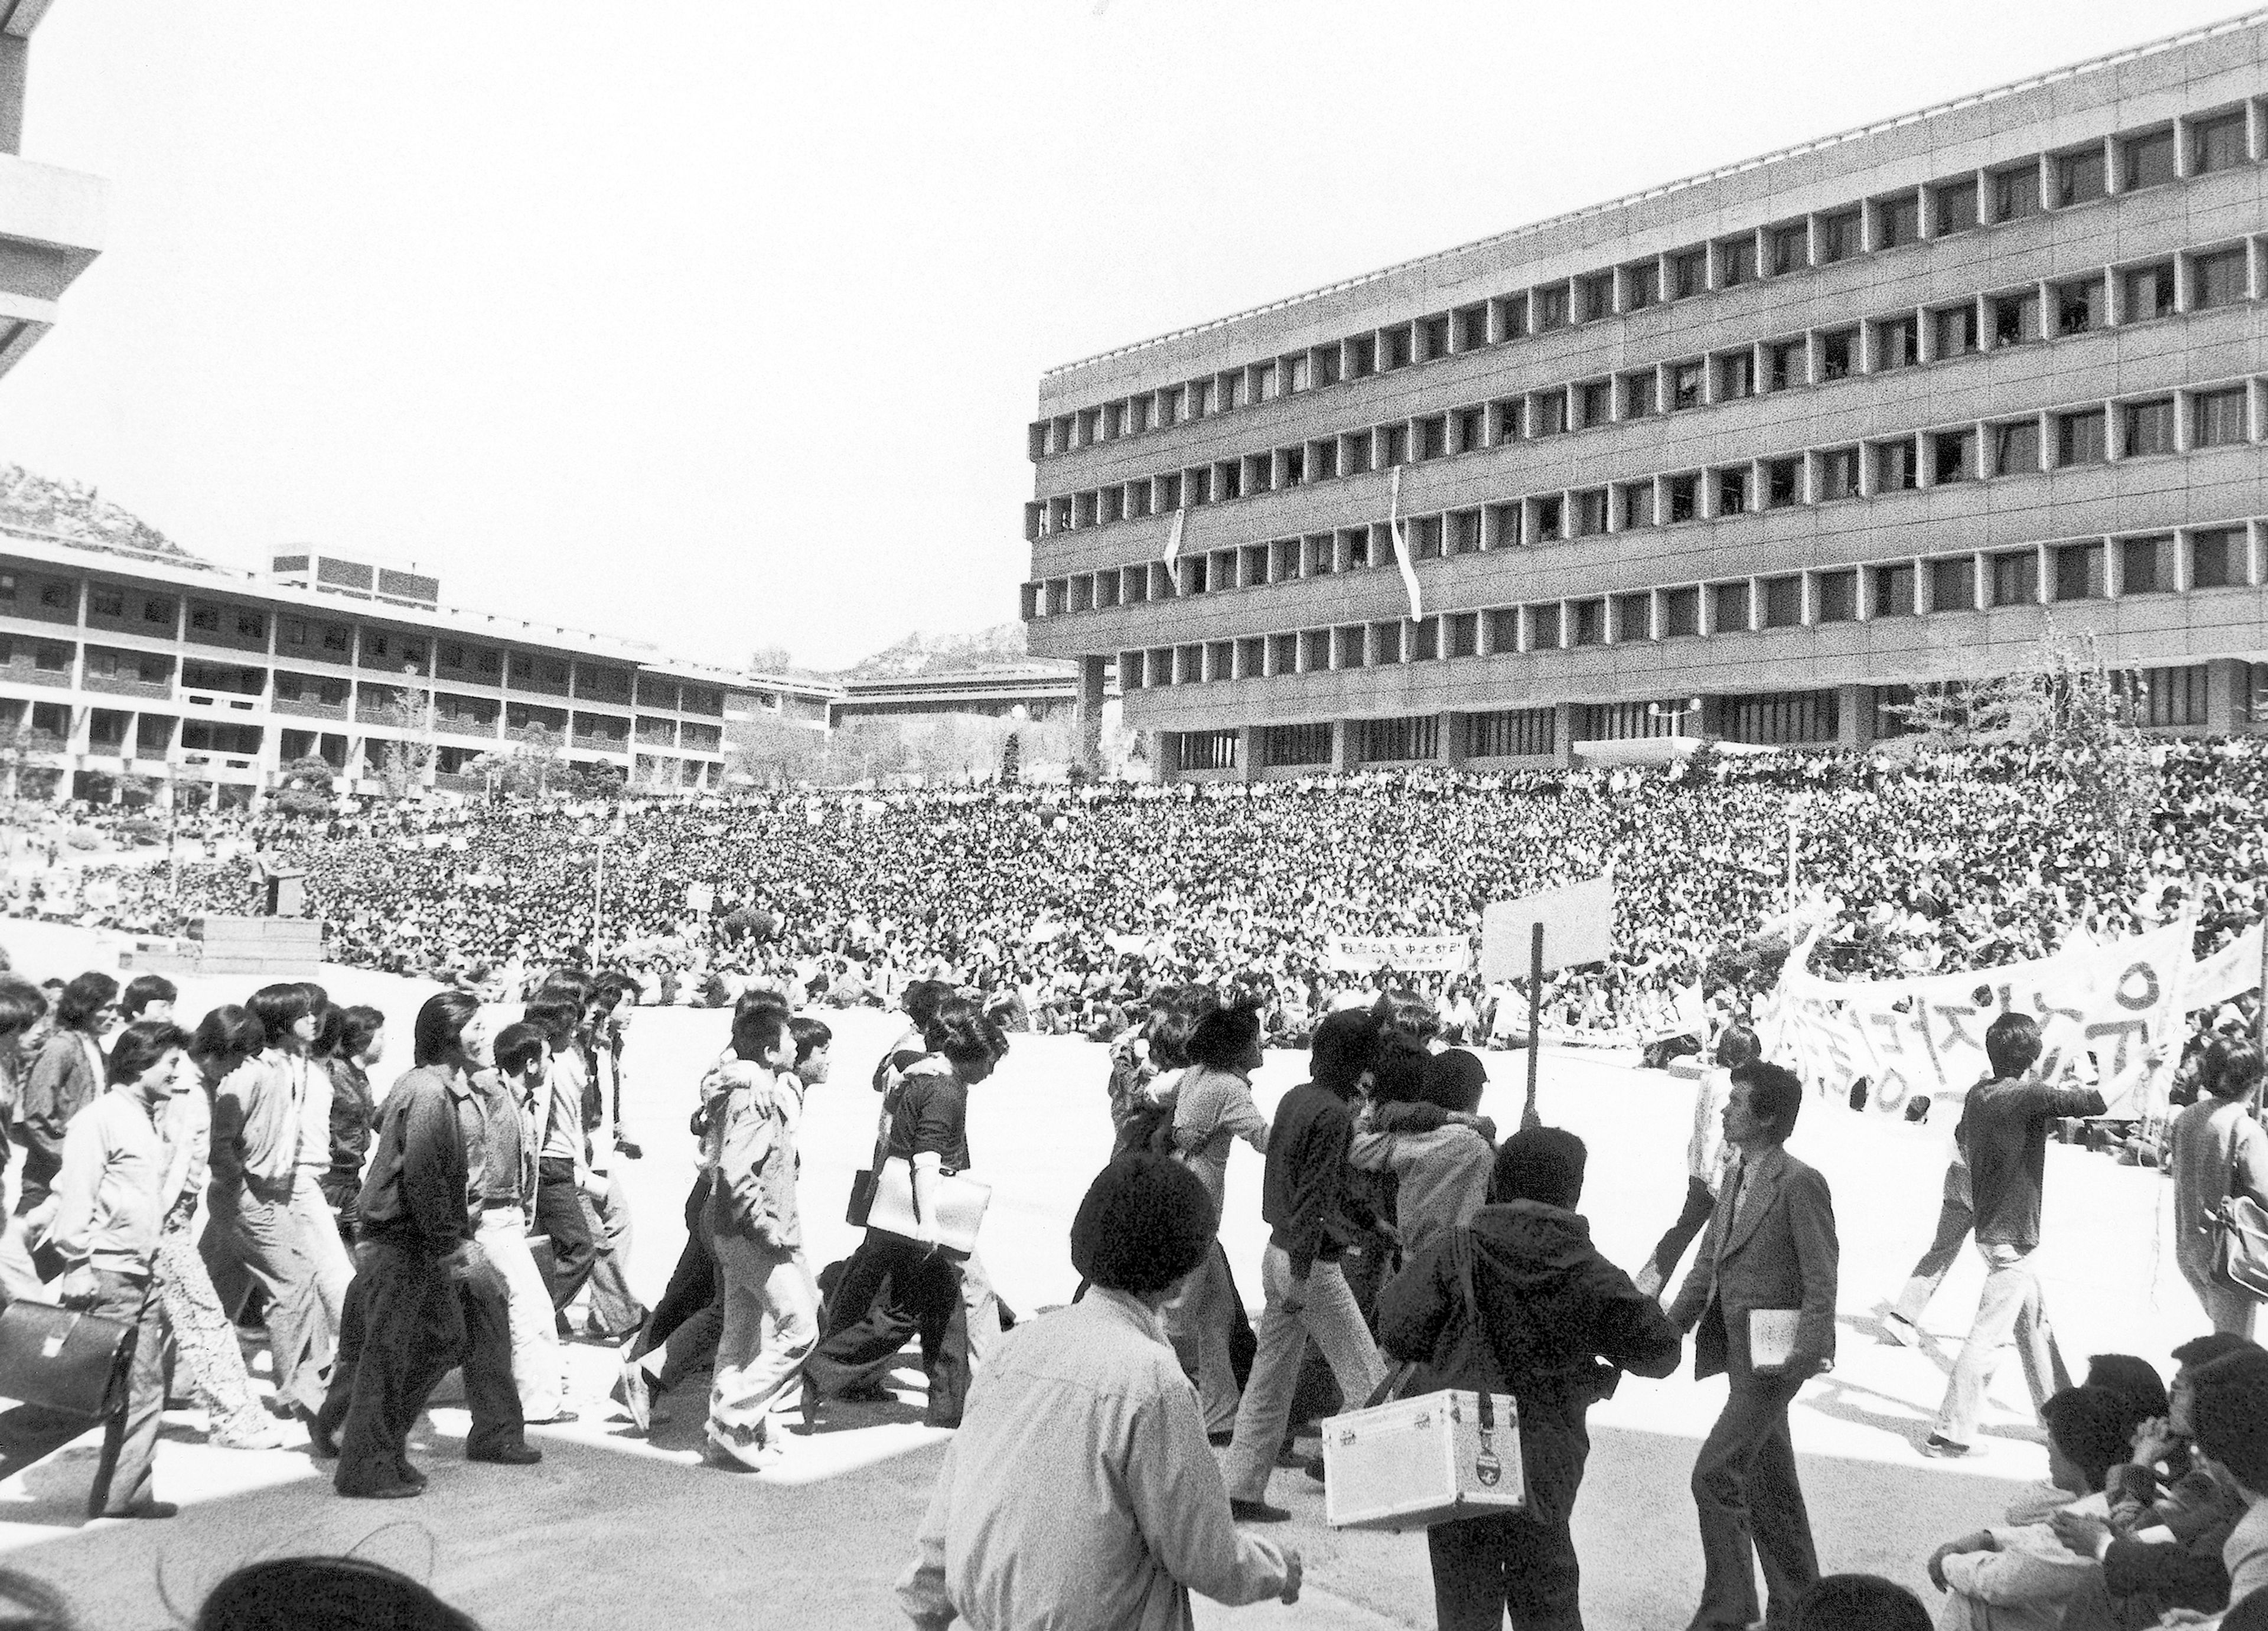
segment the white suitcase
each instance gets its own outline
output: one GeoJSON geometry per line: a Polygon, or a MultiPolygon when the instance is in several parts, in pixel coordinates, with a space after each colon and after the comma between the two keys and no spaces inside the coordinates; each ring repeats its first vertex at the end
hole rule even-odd
{"type": "Polygon", "coordinates": [[[1330,1417],[1322,1424],[1328,1523],[1333,1527],[1403,1532],[1450,1520],[1519,1509],[1526,1505],[1516,1402],[1510,1395],[1447,1390],[1330,1417]]]}

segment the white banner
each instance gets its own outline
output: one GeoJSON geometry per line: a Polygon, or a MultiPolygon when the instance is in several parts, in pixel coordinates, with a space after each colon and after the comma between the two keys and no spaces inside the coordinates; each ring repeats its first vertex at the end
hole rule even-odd
{"type": "Polygon", "coordinates": [[[2216,1006],[2244,992],[2259,988],[2262,975],[2263,926],[2256,924],[2222,949],[2194,964],[2183,999],[2184,1007],[2191,1010],[2216,1006]]]}
{"type": "Polygon", "coordinates": [[[1347,936],[1334,934],[1328,936],[1328,966],[1336,971],[1359,971],[1382,968],[1411,973],[1460,973],[1467,967],[1470,959],[1469,944],[1465,937],[1439,937],[1347,936]]]}

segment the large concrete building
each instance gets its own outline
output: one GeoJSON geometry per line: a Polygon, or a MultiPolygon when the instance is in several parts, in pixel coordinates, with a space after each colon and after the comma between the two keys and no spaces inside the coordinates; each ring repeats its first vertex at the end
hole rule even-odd
{"type": "Polygon", "coordinates": [[[1250,778],[1413,760],[1506,767],[1566,762],[1584,746],[1682,733],[1756,744],[1860,744],[1894,730],[1911,688],[2024,666],[2050,626],[2094,636],[2149,728],[2220,732],[2257,728],[2255,691],[2268,677],[2268,12],[2258,13],[1590,208],[1050,371],[1041,381],[1024,606],[1033,654],[1078,658],[1086,699],[1119,680],[1128,722],[1155,731],[1167,775],[1250,778]]]}
{"type": "Polygon", "coordinates": [[[61,296],[99,255],[104,235],[104,185],[96,178],[26,160],[20,155],[32,33],[48,8],[48,0],[0,0],[0,375],[11,369],[55,323],[61,296]]]}

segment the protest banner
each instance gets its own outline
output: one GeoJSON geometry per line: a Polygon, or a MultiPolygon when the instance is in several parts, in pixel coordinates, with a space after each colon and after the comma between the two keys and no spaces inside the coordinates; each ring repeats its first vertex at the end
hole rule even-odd
{"type": "Polygon", "coordinates": [[[1546,972],[1607,959],[1611,949],[1613,893],[1610,874],[1583,882],[1485,907],[1483,915],[1482,973],[1488,981],[1525,978],[1529,973],[1534,926],[1540,923],[1544,929],[1542,968],[1546,972]]]}
{"type": "Polygon", "coordinates": [[[1327,937],[1327,965],[1335,971],[1359,971],[1384,968],[1412,973],[1460,973],[1470,963],[1469,941],[1464,937],[1351,936],[1333,934],[1327,937]]]}
{"type": "Polygon", "coordinates": [[[695,913],[705,915],[712,912],[717,900],[714,884],[708,882],[696,882],[686,887],[686,902],[688,909],[695,913]]]}

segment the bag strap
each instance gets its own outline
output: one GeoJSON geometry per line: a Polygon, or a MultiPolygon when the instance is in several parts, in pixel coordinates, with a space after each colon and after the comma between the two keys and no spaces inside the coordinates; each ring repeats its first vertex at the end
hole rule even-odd
{"type": "Polygon", "coordinates": [[[1493,1431],[1495,1424],[1493,1404],[1494,1384],[1502,1380],[1502,1365],[1487,1327],[1484,1323],[1474,1284],[1473,1271],[1474,1255],[1469,1228],[1457,1231],[1453,1237],[1452,1254],[1456,1258],[1466,1317],[1470,1323],[1476,1348],[1486,1356],[1495,1378],[1485,1378],[1477,1392],[1479,1428],[1484,1432],[1493,1431]]]}

